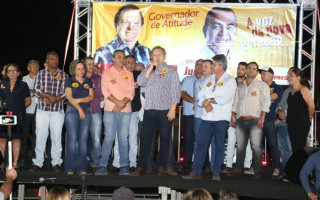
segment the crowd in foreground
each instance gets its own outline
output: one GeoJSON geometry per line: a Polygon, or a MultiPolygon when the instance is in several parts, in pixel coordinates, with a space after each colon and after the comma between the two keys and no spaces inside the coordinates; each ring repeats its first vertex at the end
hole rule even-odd
{"type": "MultiPolygon", "coordinates": [[[[8,64],[4,70],[4,77],[0,84],[0,95],[6,102],[7,109],[17,116],[18,122],[13,128],[13,167],[17,169],[20,156],[20,164],[26,161],[27,139],[30,128],[34,133],[32,150],[34,150],[32,171],[40,171],[48,154],[45,146],[50,146],[51,163],[54,171],[59,173],[62,162],[62,126],[66,126],[64,171],[69,175],[86,175],[88,170],[87,159],[89,154],[91,167],[95,175],[108,175],[109,171],[107,167],[112,150],[114,150],[113,166],[119,168],[119,175],[132,175],[136,176],[152,173],[152,168],[155,134],[158,129],[160,136],[160,146],[157,159],[158,175],[178,175],[172,168],[173,158],[172,123],[176,115],[176,107],[182,95],[184,107],[183,125],[185,161],[181,167],[192,171],[183,179],[200,179],[207,160],[209,145],[211,145],[210,167],[213,181],[221,181],[221,172],[239,177],[243,173],[252,173],[255,179],[262,179],[262,141],[265,136],[271,150],[273,161],[273,176],[281,176],[286,162],[293,152],[305,146],[307,137],[314,112],[314,105],[310,91],[310,85],[300,69],[291,67],[288,72],[288,80],[290,87],[284,91],[273,80],[274,71],[269,67],[260,68],[256,62],[239,63],[236,80],[226,72],[228,66],[226,57],[221,54],[215,56],[210,60],[197,60],[194,75],[185,78],[181,84],[176,70],[165,63],[166,53],[164,48],[157,46],[151,51],[150,58],[151,65],[146,67],[136,63],[135,57],[131,55],[126,56],[123,50],[115,50],[112,57],[113,66],[96,75],[93,59],[89,57],[71,62],[68,75],[58,68],[59,58],[56,52],[48,52],[46,59],[46,68],[39,71],[39,62],[32,60],[28,63],[29,74],[21,79],[21,70],[16,64],[8,64]],[[224,146],[227,135],[228,140],[227,167],[222,169],[224,158],[224,146]],[[235,167],[232,163],[236,144],[237,149],[235,167]],[[104,140],[100,144],[102,123],[104,128],[104,140]],[[140,153],[137,161],[138,144],[140,143],[140,153]],[[260,71],[262,80],[256,79],[260,71]],[[104,104],[103,113],[101,109],[101,100],[104,104]],[[52,145],[47,145],[48,136],[52,145]],[[64,102],[67,106],[64,112],[64,102]],[[282,164],[279,160],[282,155],[282,164]]],[[[1,129],[0,150],[4,157],[7,138],[6,130],[1,129]]],[[[305,185],[307,191],[311,188],[305,185]]]]}

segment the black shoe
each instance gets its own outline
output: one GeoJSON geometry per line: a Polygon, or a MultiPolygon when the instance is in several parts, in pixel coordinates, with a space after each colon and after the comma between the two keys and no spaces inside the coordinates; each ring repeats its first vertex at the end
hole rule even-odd
{"type": "Polygon", "coordinates": [[[129,173],[133,173],[136,169],[136,167],[130,167],[129,171],[131,172],[129,173]]]}
{"type": "Polygon", "coordinates": [[[41,170],[41,168],[40,167],[36,165],[32,165],[32,168],[28,170],[31,172],[36,172],[41,170]]]}
{"type": "Polygon", "coordinates": [[[181,165],[178,170],[179,172],[190,171],[190,167],[184,166],[186,165],[181,165]]]}
{"type": "Polygon", "coordinates": [[[114,167],[115,166],[110,166],[110,169],[108,169],[108,172],[113,173],[119,173],[120,172],[120,168],[114,167]]]}
{"type": "Polygon", "coordinates": [[[53,171],[56,172],[60,172],[60,166],[58,165],[56,165],[52,167],[53,171]]]}

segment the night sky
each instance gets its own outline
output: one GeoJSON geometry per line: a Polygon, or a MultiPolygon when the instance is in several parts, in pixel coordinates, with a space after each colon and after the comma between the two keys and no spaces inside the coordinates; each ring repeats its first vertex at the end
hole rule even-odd
{"type": "MultiPolygon", "coordinates": [[[[6,1],[2,1],[0,6],[1,12],[1,41],[0,46],[1,50],[0,57],[0,67],[8,63],[17,63],[21,68],[23,75],[27,74],[26,68],[28,60],[33,59],[39,60],[42,69],[45,60],[46,52],[54,50],[60,55],[60,69],[62,66],[65,50],[65,46],[73,7],[73,3],[69,0],[34,0],[28,1],[16,0],[14,1],[8,0],[6,1]]],[[[73,55],[72,51],[73,47],[73,43],[71,43],[71,51],[69,51],[67,65],[72,59],[73,55]]],[[[73,35],[71,39],[73,42],[73,35]]]]}

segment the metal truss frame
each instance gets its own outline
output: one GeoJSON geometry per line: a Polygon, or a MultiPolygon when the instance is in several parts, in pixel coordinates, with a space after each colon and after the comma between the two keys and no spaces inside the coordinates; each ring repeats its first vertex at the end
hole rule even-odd
{"type": "MultiPolygon", "coordinates": [[[[230,4],[247,5],[264,4],[267,6],[274,4],[294,4],[298,5],[298,9],[299,23],[297,27],[298,33],[298,41],[297,59],[296,63],[298,67],[305,71],[305,73],[310,75],[310,81],[313,88],[315,83],[316,46],[317,24],[317,0],[219,0],[182,0],[184,4],[188,3],[193,4],[222,4],[226,5],[230,4]]],[[[75,13],[74,36],[74,59],[81,57],[92,55],[91,45],[92,21],[92,4],[90,0],[75,0],[75,13]]],[[[159,3],[164,2],[169,4],[182,3],[181,0],[158,0],[156,1],[150,0],[130,1],[122,0],[107,1],[110,2],[117,2],[121,3],[125,2],[136,3],[159,3]]],[[[309,141],[309,146],[314,146],[315,142],[314,134],[310,134],[309,141]]],[[[312,125],[310,133],[313,133],[313,125],[312,125]]],[[[314,87],[311,94],[314,96],[314,87]]],[[[95,2],[104,2],[98,0],[95,2]]]]}

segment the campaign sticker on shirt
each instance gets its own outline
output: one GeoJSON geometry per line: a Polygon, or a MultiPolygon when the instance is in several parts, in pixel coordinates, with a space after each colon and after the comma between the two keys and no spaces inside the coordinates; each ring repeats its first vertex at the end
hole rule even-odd
{"type": "Polygon", "coordinates": [[[270,88],[270,94],[272,94],[274,92],[274,88],[270,88]]]}
{"type": "Polygon", "coordinates": [[[251,91],[251,95],[253,96],[257,96],[258,95],[258,91],[254,89],[251,91]]]}
{"type": "Polygon", "coordinates": [[[200,91],[202,89],[202,85],[200,85],[199,87],[200,91]]]}
{"type": "Polygon", "coordinates": [[[0,89],[5,89],[5,85],[3,84],[2,83],[0,87],[2,88],[0,89]]]}
{"type": "Polygon", "coordinates": [[[95,88],[95,84],[93,84],[93,88],[95,88]]]}
{"type": "Polygon", "coordinates": [[[164,68],[160,74],[159,75],[160,78],[164,77],[168,70],[168,68],[164,68]]]}
{"type": "Polygon", "coordinates": [[[127,81],[130,79],[129,75],[124,75],[123,78],[126,82],[127,81]]]}
{"type": "Polygon", "coordinates": [[[117,79],[116,78],[112,78],[111,81],[112,85],[113,84],[117,83],[117,79]]]}
{"type": "Polygon", "coordinates": [[[212,85],[212,81],[209,81],[206,86],[209,87],[212,85]]]}
{"type": "Polygon", "coordinates": [[[72,87],[76,88],[79,87],[79,84],[74,82],[73,84],[72,82],[72,87]]]}
{"type": "Polygon", "coordinates": [[[61,80],[62,79],[61,75],[56,75],[55,78],[57,80],[61,80]]]}
{"type": "Polygon", "coordinates": [[[224,82],[220,81],[222,82],[218,82],[217,86],[220,87],[222,87],[224,84],[224,82]]]}
{"type": "Polygon", "coordinates": [[[87,83],[82,86],[86,89],[89,89],[90,88],[88,84],[87,83]]]}

